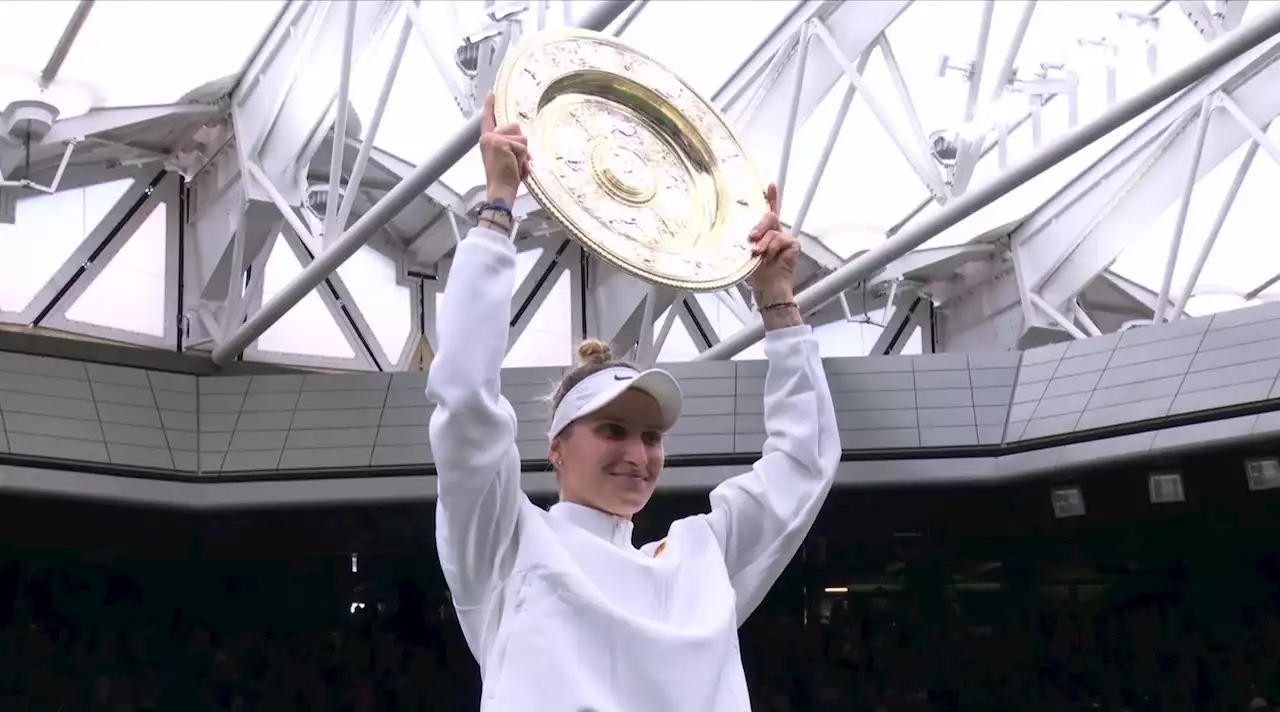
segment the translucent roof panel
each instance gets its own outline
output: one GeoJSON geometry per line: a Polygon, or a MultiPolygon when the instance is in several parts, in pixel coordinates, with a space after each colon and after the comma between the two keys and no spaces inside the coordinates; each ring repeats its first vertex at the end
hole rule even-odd
{"type": "MultiPolygon", "coordinates": [[[[1191,305],[1193,312],[1205,313],[1247,305],[1238,298],[1280,273],[1280,245],[1267,227],[1274,224],[1275,187],[1280,184],[1280,166],[1264,151],[1259,151],[1252,162],[1201,273],[1194,293],[1206,297],[1191,305]]],[[[1247,150],[1243,146],[1197,182],[1192,193],[1170,292],[1175,298],[1183,293],[1187,281],[1247,150]]],[[[1125,250],[1113,265],[1113,271],[1158,293],[1162,280],[1180,204],[1176,199],[1142,228],[1141,236],[1125,250]]],[[[1280,298],[1280,283],[1260,293],[1264,299],[1280,298]]],[[[1274,126],[1267,132],[1272,141],[1280,141],[1280,126],[1274,126]]],[[[1214,120],[1232,121],[1225,113],[1216,115],[1214,120]]]]}
{"type": "MultiPolygon", "coordinates": [[[[575,344],[571,343],[570,310],[570,280],[567,272],[562,272],[553,283],[544,285],[542,289],[547,290],[544,300],[508,353],[504,361],[504,367],[553,367],[570,365],[575,344]]],[[[541,247],[517,252],[516,277],[513,284],[513,295],[533,269],[542,253],[541,247]]],[[[444,306],[447,294],[437,292],[435,299],[437,315],[444,306]]]]}
{"type": "MultiPolygon", "coordinates": [[[[868,246],[868,237],[882,237],[891,226],[928,196],[927,189],[865,102],[855,97],[837,140],[833,152],[819,183],[803,229],[807,233],[819,236],[828,247],[845,258],[868,246]]],[[[805,122],[797,127],[781,213],[784,221],[793,224],[836,118],[848,81],[842,79],[805,122]]],[[[883,58],[878,53],[869,60],[864,76],[866,84],[880,97],[888,99],[893,96],[890,74],[883,58]]]]}
{"type": "MultiPolygon", "coordinates": [[[[816,326],[813,331],[818,340],[821,355],[825,358],[848,357],[858,357],[872,355],[877,340],[882,336],[884,328],[881,324],[887,315],[880,311],[873,311],[864,319],[856,319],[852,321],[838,320],[816,326]]],[[[898,353],[902,355],[913,355],[921,353],[921,332],[918,328],[913,330],[902,350],[898,353]]]]}
{"type": "MultiPolygon", "coordinates": [[[[1103,0],[1087,3],[1052,0],[1037,2],[1015,65],[1018,87],[992,102],[997,74],[1012,40],[1025,2],[996,2],[974,119],[966,122],[967,83],[957,70],[939,76],[943,55],[954,66],[963,66],[975,53],[984,3],[979,0],[916,0],[886,32],[923,132],[954,131],[967,135],[984,135],[994,144],[996,123],[1012,126],[1029,113],[1031,100],[1024,86],[1048,65],[1061,65],[1079,74],[1076,121],[1084,124],[1107,109],[1105,49],[1092,43],[1103,40],[1116,46],[1117,100],[1123,99],[1150,84],[1145,35],[1135,24],[1121,20],[1121,13],[1145,14],[1154,4],[1146,0],[1103,0]]],[[[843,256],[870,246],[929,197],[921,180],[862,98],[857,98],[850,112],[805,227],[843,256]]],[[[959,243],[1034,210],[1141,123],[1134,121],[925,244],[930,247],[959,243]]],[[[968,187],[970,192],[1010,166],[1023,162],[1044,144],[1071,131],[1069,102],[1064,96],[1050,100],[1041,112],[1038,144],[1031,120],[1012,130],[1003,151],[992,149],[978,165],[968,187]]],[[[798,132],[788,180],[792,197],[783,212],[796,210],[847,84],[841,81],[798,132]]],[[[1206,44],[1174,2],[1159,11],[1157,76],[1167,74],[1203,52],[1206,44]]],[[[907,109],[892,82],[880,51],[874,51],[862,79],[900,135],[910,140],[910,149],[919,150],[907,109]]],[[[943,208],[931,200],[922,216],[943,208]]]]}
{"type": "Polygon", "coordinates": [[[0,223],[0,310],[17,313],[23,310],[123,195],[132,183],[129,179],[49,194],[21,198],[17,201],[14,225],[0,223]]]}
{"type": "MultiPolygon", "coordinates": [[[[732,334],[744,328],[743,323],[736,317],[731,309],[723,303],[714,294],[700,293],[695,296],[699,304],[711,323],[710,326],[720,335],[727,335],[732,334]]],[[[734,357],[734,360],[764,359],[763,343],[755,343],[734,357]]]]}
{"type": "MultiPolygon", "coordinates": [[[[84,88],[92,94],[94,106],[128,106],[173,103],[192,90],[214,80],[238,74],[283,7],[282,0],[183,0],[179,2],[156,2],[152,0],[113,0],[94,4],[59,73],[58,82],[84,88]]],[[[60,15],[76,4],[71,2],[47,2],[42,4],[60,15]]],[[[16,33],[5,33],[6,43],[16,33]]]]}
{"type": "MultiPolygon", "coordinates": [[[[623,39],[667,65],[706,97],[712,95],[796,6],[795,0],[768,0],[734,5],[730,13],[722,0],[660,0],[647,3],[623,33],[623,39]]],[[[415,35],[407,47],[374,145],[416,165],[428,159],[466,120],[421,38],[415,35]]],[[[371,117],[384,74],[398,41],[398,27],[387,33],[374,55],[357,70],[363,81],[353,82],[353,102],[362,117],[371,117]]],[[[465,35],[480,28],[484,19],[483,2],[445,3],[424,3],[420,11],[433,28],[458,26],[465,35]]],[[[444,184],[462,193],[482,183],[483,176],[478,151],[473,151],[444,175],[444,184]]],[[[580,20],[595,2],[552,3],[545,19],[549,28],[580,20]]],[[[533,13],[525,15],[530,32],[535,26],[533,13]]],[[[448,42],[450,38],[441,34],[437,41],[448,42]]],[[[451,57],[452,45],[441,53],[451,57]]],[[[461,44],[461,36],[452,41],[461,44]]]]}
{"type": "Polygon", "coordinates": [[[503,368],[520,367],[546,367],[569,366],[573,355],[571,339],[570,309],[571,283],[569,274],[565,270],[549,288],[544,301],[510,349],[503,363],[503,368]]]}
{"type": "Polygon", "coordinates": [[[166,241],[168,218],[168,204],[160,202],[65,313],[68,320],[90,325],[107,327],[137,334],[162,337],[165,331],[166,241]]]}
{"type": "MultiPolygon", "coordinates": [[[[424,43],[417,35],[409,37],[374,143],[379,148],[416,165],[431,157],[465,121],[424,43]]],[[[353,71],[351,86],[351,101],[362,120],[367,123],[373,115],[384,78],[394,55],[400,32],[398,23],[385,33],[381,41],[353,71]]],[[[424,14],[429,10],[445,3],[427,3],[423,9],[424,14]]]]}
{"type": "MultiPolygon", "coordinates": [[[[313,290],[258,338],[257,347],[263,351],[279,353],[347,359],[354,358],[355,354],[341,329],[317,290],[313,290]]],[[[271,246],[265,269],[262,302],[267,303],[301,273],[301,265],[284,237],[278,235],[271,246]]]]}
{"type": "MultiPolygon", "coordinates": [[[[679,318],[675,318],[659,352],[656,361],[660,363],[689,361],[696,357],[699,351],[683,321],[679,318]]],[[[667,309],[655,322],[654,331],[655,337],[670,316],[671,308],[667,309]]]]}
{"type": "MultiPolygon", "coordinates": [[[[932,240],[928,246],[953,245],[1009,222],[1019,220],[1042,205],[1156,113],[1159,106],[1082,149],[932,240]]],[[[1053,27],[1060,26],[1079,32],[1092,26],[1074,18],[1078,15],[1097,24],[1094,32],[1081,38],[1110,35],[1124,50],[1117,59],[1116,97],[1119,101],[1148,86],[1151,77],[1142,48],[1143,37],[1117,21],[1117,12],[1141,12],[1149,3],[1127,1],[1076,5],[1071,10],[1056,2],[1038,3],[1021,57],[1032,49],[1031,42],[1039,36],[1050,35],[1053,27]]],[[[1182,17],[1177,4],[1169,4],[1158,12],[1157,78],[1187,64],[1208,46],[1189,21],[1182,17]]],[[[1045,53],[1049,56],[1061,56],[1081,73],[1077,109],[1077,124],[1091,120],[1107,110],[1106,72],[1096,53],[1080,47],[1073,51],[1069,49],[1045,53]]],[[[1070,132],[1070,102],[1064,96],[1051,99],[1041,110],[1041,145],[1070,132]]],[[[1015,165],[1027,159],[1039,148],[1034,139],[1034,123],[1027,121],[1010,133],[1006,148],[1007,165],[1015,165]]],[[[969,188],[989,182],[1004,170],[998,150],[992,150],[977,166],[969,188]]],[[[1028,106],[1016,97],[1000,108],[1005,119],[1019,120],[1028,114],[1028,106]]]]}
{"type": "Polygon", "coordinates": [[[621,35],[623,40],[667,66],[704,97],[711,97],[750,56],[799,3],[794,0],[764,0],[728,5],[721,0],[650,0],[621,35]]]}
{"type": "Polygon", "coordinates": [[[412,330],[412,306],[413,292],[409,287],[398,283],[399,269],[397,261],[367,246],[360,249],[337,269],[338,274],[373,333],[364,336],[375,338],[388,359],[394,362],[403,350],[412,330]]]}
{"type": "Polygon", "coordinates": [[[50,2],[46,0],[7,0],[0,4],[0,28],[5,28],[4,39],[0,44],[0,73],[16,73],[33,77],[37,76],[50,58],[64,30],[77,7],[75,2],[50,2]]]}

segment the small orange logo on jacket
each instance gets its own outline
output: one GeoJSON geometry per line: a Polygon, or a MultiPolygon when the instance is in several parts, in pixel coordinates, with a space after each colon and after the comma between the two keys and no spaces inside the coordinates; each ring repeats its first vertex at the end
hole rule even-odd
{"type": "Polygon", "coordinates": [[[656,558],[666,549],[667,543],[664,539],[658,546],[654,551],[653,558],[656,558]]]}

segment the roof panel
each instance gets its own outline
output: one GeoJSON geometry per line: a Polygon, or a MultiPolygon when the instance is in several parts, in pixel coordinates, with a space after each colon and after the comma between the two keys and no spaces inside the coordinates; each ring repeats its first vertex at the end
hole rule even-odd
{"type": "MultiPolygon", "coordinates": [[[[705,96],[710,96],[796,5],[796,0],[768,0],[735,7],[735,12],[727,13],[723,2],[716,0],[688,0],[679,3],[667,1],[647,3],[622,35],[627,42],[658,59],[705,96]],[[717,52],[707,52],[706,47],[717,47],[717,52]]],[[[415,36],[408,45],[375,145],[414,164],[426,161],[465,120],[421,40],[415,36]]],[[[361,115],[370,116],[376,104],[383,68],[388,65],[398,37],[391,31],[380,45],[378,59],[369,63],[369,76],[352,99],[361,115]]],[[[461,194],[483,183],[483,168],[475,149],[444,174],[443,183],[461,194]]],[[[450,22],[450,7],[456,8],[458,24],[463,32],[482,26],[483,3],[465,2],[424,7],[423,15],[450,22]]],[[[554,3],[545,18],[548,28],[565,24],[564,3],[554,3]]],[[[575,19],[588,10],[593,2],[575,2],[569,5],[575,19]]],[[[528,16],[531,28],[535,18],[528,16]]]]}
{"type": "Polygon", "coordinates": [[[508,352],[503,362],[503,368],[524,367],[550,367],[571,365],[574,344],[570,344],[571,332],[570,316],[571,280],[568,271],[562,271],[547,294],[544,301],[508,352]]]}
{"type": "MultiPolygon", "coordinates": [[[[414,32],[407,45],[374,143],[379,148],[416,165],[430,159],[446,141],[466,120],[419,32],[414,32]]],[[[436,2],[423,4],[419,13],[436,34],[437,41],[451,42],[440,54],[451,58],[456,45],[486,24],[485,2],[471,0],[463,2],[436,2]]],[[[360,116],[366,120],[373,114],[384,77],[394,55],[400,26],[397,22],[385,35],[369,59],[354,70],[360,80],[352,82],[352,102],[360,116]]],[[[462,194],[484,181],[478,150],[474,150],[445,173],[443,183],[462,194]]],[[[546,27],[562,26],[587,11],[594,2],[552,2],[545,17],[546,27]]]]}
{"type": "Polygon", "coordinates": [[[132,180],[123,180],[47,195],[37,195],[18,199],[14,225],[0,223],[0,311],[21,312],[65,261],[111,209],[132,184],[132,180]]]}
{"type": "MultiPolygon", "coordinates": [[[[563,272],[552,286],[542,288],[550,290],[528,325],[507,354],[503,367],[546,366],[570,366],[570,282],[567,272],[563,272]]],[[[513,295],[533,269],[543,252],[541,247],[516,252],[516,272],[513,284],[513,295]]],[[[437,293],[435,299],[437,315],[442,308],[446,297],[445,293],[437,293]]]]}
{"type": "MultiPolygon", "coordinates": [[[[884,330],[880,325],[866,322],[838,320],[814,327],[814,333],[818,340],[823,358],[856,357],[870,355],[875,344],[884,330]]],[[[919,329],[913,329],[901,353],[905,355],[920,353],[921,338],[919,329]]]]}
{"type": "MultiPolygon", "coordinates": [[[[1209,255],[1187,308],[1192,315],[1201,315],[1251,306],[1259,300],[1245,300],[1243,296],[1280,272],[1280,245],[1258,233],[1259,226],[1273,223],[1274,186],[1280,184],[1280,168],[1265,150],[1257,153],[1209,255]]],[[[1193,190],[1170,290],[1172,299],[1180,296],[1248,147],[1242,147],[1197,182],[1193,190]]],[[[1180,204],[1175,201],[1140,227],[1143,236],[1119,256],[1111,269],[1158,294],[1160,290],[1180,204]]],[[[1208,46],[1188,21],[1180,17],[1176,4],[1162,12],[1162,73],[1193,58],[1208,46]],[[1167,48],[1174,48],[1182,54],[1172,57],[1167,48]]],[[[1262,300],[1280,299],[1280,285],[1272,285],[1258,296],[1262,300]]],[[[1244,22],[1251,21],[1268,3],[1251,3],[1244,22]]],[[[1266,133],[1274,141],[1280,140],[1280,126],[1274,126],[1266,133]]],[[[1213,121],[1233,121],[1225,111],[1218,112],[1213,121]]]]}
{"type": "Polygon", "coordinates": [[[7,0],[0,4],[0,26],[3,36],[0,46],[0,76],[13,72],[29,78],[37,76],[51,57],[58,41],[77,7],[75,2],[49,2],[45,0],[7,0]]]}
{"type": "Polygon", "coordinates": [[[398,358],[410,335],[412,324],[412,289],[398,283],[399,268],[395,260],[365,245],[337,269],[337,274],[350,293],[374,334],[365,336],[375,338],[388,358],[394,362],[398,358]]]}
{"type": "MultiPolygon", "coordinates": [[[[355,358],[354,352],[317,290],[312,290],[293,308],[262,334],[257,341],[257,349],[269,352],[346,359],[355,358]]],[[[264,276],[262,302],[267,303],[301,273],[301,266],[283,236],[277,235],[270,249],[264,276]]]]}
{"type": "Polygon", "coordinates": [[[163,338],[165,331],[166,246],[168,203],[160,202],[66,312],[66,318],[71,321],[163,338]]]}
{"type": "MultiPolygon", "coordinates": [[[[744,325],[734,314],[715,294],[703,293],[697,293],[695,297],[710,322],[710,326],[720,335],[732,334],[742,329],[744,325]]],[[[764,359],[763,342],[757,342],[733,358],[737,360],[764,359]]]]}
{"type": "MultiPolygon", "coordinates": [[[[416,165],[430,158],[465,121],[423,42],[415,35],[409,38],[374,142],[375,146],[416,165]]],[[[368,123],[373,115],[384,78],[398,42],[399,23],[388,31],[369,58],[354,69],[351,85],[351,102],[364,123],[368,123]]]]}
{"type": "MultiPolygon", "coordinates": [[[[1194,293],[1208,297],[1225,297],[1229,299],[1201,299],[1196,306],[1198,313],[1247,306],[1239,297],[1280,273],[1280,243],[1259,227],[1274,224],[1275,186],[1280,185],[1280,166],[1263,151],[1259,151],[1252,163],[1205,264],[1194,293]]],[[[1243,146],[1196,183],[1189,206],[1171,287],[1171,295],[1175,298],[1181,294],[1248,148],[1243,146]]],[[[1161,284],[1180,204],[1176,201],[1143,228],[1142,237],[1121,254],[1112,267],[1115,272],[1158,293],[1161,284]]],[[[1262,298],[1280,297],[1280,283],[1263,291],[1262,298]]],[[[1274,140],[1280,140],[1280,127],[1273,127],[1267,134],[1274,140]]],[[[1214,120],[1232,120],[1224,115],[1214,120]]]]}
{"type": "MultiPolygon", "coordinates": [[[[61,83],[91,85],[100,105],[169,103],[210,80],[235,75],[281,8],[282,0],[188,0],[180,4],[116,0],[95,5],[62,70],[61,83]]],[[[928,196],[925,186],[861,97],[848,116],[804,228],[846,257],[872,246],[928,196]]],[[[767,0],[729,6],[721,0],[653,0],[634,18],[623,38],[668,65],[704,95],[710,95],[797,5],[796,0],[767,0]]],[[[1084,39],[1120,41],[1118,89],[1122,98],[1148,85],[1142,31],[1119,22],[1116,13],[1147,10],[1152,0],[1101,0],[1092,3],[1040,0],[1018,59],[1019,78],[1031,78],[1043,63],[1065,62],[1082,73],[1078,119],[1085,122],[1106,109],[1106,53],[1084,39]]],[[[887,32],[924,132],[963,128],[966,85],[955,72],[939,77],[939,56],[946,53],[956,65],[973,55],[984,1],[977,0],[918,0],[887,32]]],[[[16,226],[0,225],[0,309],[21,310],[129,185],[128,181],[22,200],[16,226]]],[[[376,145],[416,165],[428,159],[465,120],[419,35],[410,38],[376,145]]],[[[1216,308],[1280,271],[1280,253],[1257,240],[1256,225],[1267,224],[1268,187],[1280,183],[1280,168],[1259,155],[1203,276],[1194,309],[1216,308]]],[[[149,248],[146,224],[69,311],[71,318],[145,334],[163,327],[163,240],[149,248]]],[[[367,248],[338,270],[384,351],[394,360],[413,331],[412,289],[397,283],[395,261],[367,248]]],[[[0,27],[23,27],[0,42],[0,96],[5,96],[4,76],[33,78],[46,61],[76,4],[12,0],[0,4],[0,27]]],[[[965,241],[995,225],[1016,220],[1042,203],[1130,131],[1128,127],[1080,152],[927,244],[926,248],[965,241]]],[[[313,292],[258,341],[266,351],[351,359],[355,354],[323,299],[313,292]]],[[[508,359],[508,365],[567,365],[571,356],[567,277],[562,275],[508,359]]],[[[783,217],[794,218],[847,84],[842,80],[799,129],[793,153],[783,217]]],[[[1236,157],[1198,185],[1173,287],[1178,293],[1238,162],[1236,157]]],[[[1159,286],[1176,204],[1147,227],[1147,237],[1118,260],[1115,270],[1155,290],[1159,286]]],[[[1205,43],[1174,2],[1160,13],[1159,69],[1166,74],[1203,50],[1205,43]]],[[[486,24],[484,0],[421,4],[421,11],[449,42],[442,55],[447,58],[461,38],[486,24]]],[[[1013,133],[1005,151],[1007,163],[1019,163],[1039,148],[1034,133],[1045,142],[1070,131],[1066,100],[1058,99],[1045,108],[1038,132],[1028,124],[1013,133]]],[[[370,118],[400,27],[387,32],[373,58],[358,65],[352,100],[365,122],[370,118]]],[[[882,53],[874,53],[863,78],[901,135],[917,142],[882,53]]],[[[996,3],[981,98],[988,98],[1024,3],[996,3]]],[[[877,326],[839,321],[818,328],[826,354],[864,354],[879,333],[877,326]]],[[[275,244],[267,270],[266,300],[300,271],[290,248],[275,244]]],[[[446,174],[445,183],[462,193],[481,183],[482,169],[475,150],[446,174]]],[[[713,295],[696,297],[721,336],[742,328],[731,312],[713,295]]],[[[545,18],[551,27],[579,17],[598,0],[548,3],[545,18]]],[[[1027,109],[1026,94],[1011,92],[978,115],[1011,118],[1027,109]]],[[[689,358],[696,349],[682,325],[675,325],[662,358],[689,358]]],[[[979,164],[970,190],[1002,171],[998,150],[979,164]]],[[[520,254],[521,271],[527,272],[539,253],[520,254]]],[[[762,358],[760,343],[737,358],[762,358]]],[[[1263,295],[1280,297],[1280,286],[1263,295]]],[[[1251,3],[1250,16],[1265,3],[1251,3]]]]}
{"type": "MultiPolygon", "coordinates": [[[[1042,62],[1065,62],[1080,73],[1076,125],[1095,119],[1108,108],[1106,67],[1097,48],[1079,45],[1078,40],[1107,38],[1121,48],[1116,59],[1116,94],[1119,101],[1151,84],[1142,37],[1118,17],[1121,12],[1144,12],[1151,3],[1132,0],[1080,3],[1053,0],[1038,3],[1016,65],[1019,78],[1031,78],[1042,62]]],[[[924,244],[922,249],[961,243],[1010,222],[1020,220],[1058,192],[1145,121],[1144,115],[1087,147],[924,244]]],[[[933,77],[923,59],[933,56],[922,43],[934,42],[945,47],[942,27],[916,13],[919,9],[940,4],[923,0],[913,5],[889,34],[918,26],[914,53],[895,46],[907,80],[923,116],[933,110],[958,122],[963,116],[963,97],[942,88],[949,84],[964,85],[958,77],[936,77],[937,61],[932,64],[933,77]],[[949,112],[934,106],[930,97],[949,96],[957,106],[949,112]]],[[[1041,146],[1072,131],[1069,98],[1059,96],[1048,101],[1040,111],[1040,127],[1031,119],[1011,131],[1002,156],[999,149],[992,150],[978,163],[968,188],[970,192],[1006,170],[1001,164],[1017,165],[1033,155],[1041,146]]],[[[1204,51],[1206,44],[1174,2],[1159,11],[1157,77],[1185,65],[1204,51]]],[[[996,73],[1013,32],[1021,4],[997,4],[979,104],[991,96],[988,81],[996,73]]],[[[988,108],[988,114],[1013,126],[1030,111],[1029,97],[1011,91],[997,106],[988,108]]],[[[961,127],[959,123],[931,124],[924,118],[926,131],[961,127]]],[[[973,8],[964,20],[972,23],[974,36],[981,15],[973,8]]],[[[962,3],[944,3],[958,16],[950,20],[959,22],[962,3]]],[[[943,208],[933,202],[914,221],[943,208]]],[[[971,48],[960,58],[974,54],[971,48]]]]}
{"type": "Polygon", "coordinates": [[[655,0],[648,2],[622,34],[623,40],[665,65],[705,97],[710,97],[769,35],[798,4],[797,0],[766,0],[728,5],[722,0],[655,0]]]}
{"type": "Polygon", "coordinates": [[[170,3],[147,0],[114,0],[95,4],[76,39],[59,74],[58,81],[85,85],[95,97],[94,106],[125,106],[167,104],[178,101],[183,95],[213,80],[238,74],[253,50],[275,20],[283,4],[282,0],[186,0],[170,3]]]}
{"type": "MultiPolygon", "coordinates": [[[[696,357],[699,351],[683,321],[679,318],[675,318],[656,360],[660,363],[682,362],[689,361],[696,357]]],[[[659,330],[670,316],[671,309],[675,307],[670,307],[655,321],[654,334],[656,339],[659,330]]]]}
{"type": "MultiPolygon", "coordinates": [[[[928,195],[925,186],[869,107],[864,97],[857,96],[842,127],[830,160],[822,176],[803,228],[805,232],[819,236],[831,249],[846,258],[882,239],[890,227],[928,195]]],[[[834,122],[848,82],[842,79],[807,120],[797,128],[782,207],[783,221],[794,222],[834,122]]],[[[886,103],[893,98],[893,86],[883,57],[877,53],[869,61],[862,80],[879,102],[886,103]]]]}

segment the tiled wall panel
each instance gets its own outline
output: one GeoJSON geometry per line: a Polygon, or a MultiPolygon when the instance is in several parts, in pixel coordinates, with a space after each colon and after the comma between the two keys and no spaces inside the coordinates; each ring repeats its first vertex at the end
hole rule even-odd
{"type": "MultiPolygon", "coordinates": [[[[424,394],[425,373],[196,377],[0,352],[0,452],[219,476],[259,472],[425,465],[433,462],[427,434],[432,409],[424,394]]],[[[1280,397],[1280,304],[1276,304],[1048,346],[1019,353],[962,354],[826,359],[825,366],[845,450],[967,447],[1026,441],[1280,397]]],[[[762,395],[767,364],[761,361],[668,364],[687,396],[684,417],[668,437],[670,456],[759,452],[765,439],[762,395]]],[[[524,460],[545,459],[550,395],[562,369],[534,368],[505,370],[502,388],[518,416],[517,446],[524,460]]]]}
{"type": "Polygon", "coordinates": [[[149,374],[145,371],[98,364],[85,364],[110,462],[119,465],[128,465],[165,470],[174,469],[175,465],[165,429],[160,417],[158,404],[151,385],[149,374]]]}
{"type": "Polygon", "coordinates": [[[1277,398],[1277,378],[1280,374],[1280,303],[1229,312],[1034,349],[1023,353],[1021,371],[1006,431],[1006,441],[1029,440],[1277,398]]]}
{"type": "Polygon", "coordinates": [[[426,373],[403,373],[392,375],[385,404],[379,417],[370,464],[374,466],[400,466],[431,462],[431,454],[427,434],[432,408],[425,395],[426,373]]]}
{"type": "MultiPolygon", "coordinates": [[[[110,463],[102,425],[85,364],[73,361],[43,358],[0,352],[0,408],[3,412],[9,449],[13,454],[110,463]]],[[[104,409],[109,415],[114,409],[109,405],[104,409]]]]}

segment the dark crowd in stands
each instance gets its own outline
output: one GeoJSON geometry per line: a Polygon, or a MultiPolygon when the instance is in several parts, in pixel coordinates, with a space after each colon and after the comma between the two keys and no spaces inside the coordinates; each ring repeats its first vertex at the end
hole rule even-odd
{"type": "MultiPolygon", "coordinates": [[[[1277,561],[1256,532],[1228,533],[1180,523],[1185,538],[1158,555],[1134,555],[1134,560],[1099,562],[1062,546],[1004,556],[999,541],[967,552],[864,555],[858,562],[813,554],[814,539],[741,632],[754,712],[936,711],[973,710],[1227,712],[1270,709],[1280,701],[1280,617],[1277,561]],[[1176,550],[1201,541],[1200,553],[1176,550]],[[1238,546],[1240,538],[1252,538],[1252,548],[1238,546]]],[[[456,712],[478,709],[479,674],[455,622],[430,549],[392,557],[336,555],[285,560],[170,561],[27,547],[0,550],[0,709],[4,712],[274,712],[278,710],[456,712]]]]}

